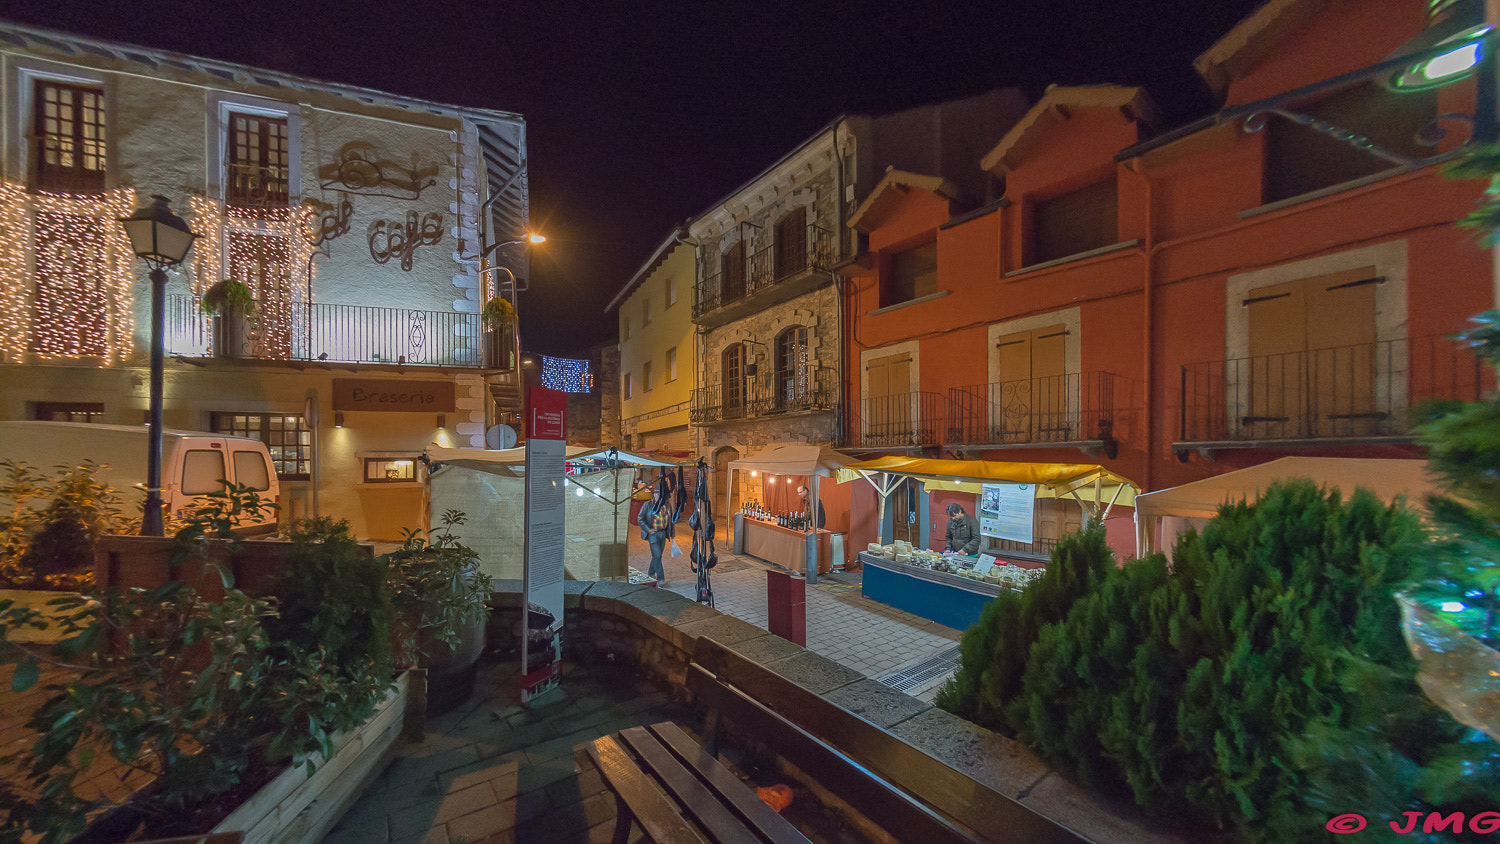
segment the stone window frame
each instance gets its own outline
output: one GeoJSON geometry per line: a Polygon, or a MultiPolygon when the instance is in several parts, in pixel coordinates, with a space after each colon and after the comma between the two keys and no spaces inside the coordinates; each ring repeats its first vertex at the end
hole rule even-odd
{"type": "Polygon", "coordinates": [[[6,80],[15,95],[9,99],[8,106],[11,110],[6,123],[14,140],[7,158],[7,165],[13,181],[30,186],[33,178],[33,133],[36,81],[50,81],[64,84],[97,87],[103,91],[106,134],[104,184],[105,192],[116,186],[118,125],[116,102],[117,97],[112,74],[102,71],[27,57],[13,57],[6,80]]]}
{"type": "Polygon", "coordinates": [[[302,194],[301,135],[301,117],[299,104],[236,92],[212,91],[209,96],[205,143],[207,152],[205,171],[207,195],[227,204],[229,183],[228,164],[230,113],[286,120],[288,151],[288,206],[297,205],[302,194]]]}

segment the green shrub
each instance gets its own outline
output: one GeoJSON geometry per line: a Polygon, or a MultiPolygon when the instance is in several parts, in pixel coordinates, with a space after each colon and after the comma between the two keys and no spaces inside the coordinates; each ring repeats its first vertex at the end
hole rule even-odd
{"type": "Polygon", "coordinates": [[[0,513],[0,588],[79,590],[93,584],[93,544],[100,534],[128,531],[131,522],[119,511],[119,498],[112,489],[94,476],[102,468],[87,460],[76,466],[55,466],[48,474],[14,461],[0,461],[0,502],[9,512],[0,513]]]}
{"type": "Polygon", "coordinates": [[[1148,809],[1179,814],[1262,841],[1317,841],[1328,818],[1352,810],[1397,815],[1408,808],[1476,811],[1500,797],[1495,756],[1428,700],[1414,681],[1415,664],[1402,639],[1393,593],[1425,551],[1419,522],[1401,503],[1387,507],[1364,490],[1345,501],[1305,480],[1272,485],[1255,505],[1226,505],[1201,534],[1188,533],[1177,543],[1173,574],[1159,555],[1112,569],[1073,604],[1062,621],[1041,628],[1005,718],[1042,756],[1096,788],[1127,788],[1148,809]]]}
{"type": "Polygon", "coordinates": [[[953,679],[940,690],[936,700],[937,706],[995,730],[1014,733],[1017,725],[1007,719],[1007,707],[1019,692],[1021,678],[1031,648],[1043,627],[1060,621],[1079,597],[1089,592],[1114,564],[1114,557],[1105,541],[1104,528],[1097,524],[1062,539],[1054,551],[1045,574],[1020,594],[1005,591],[985,608],[979,620],[963,636],[960,643],[960,666],[953,679]]]}

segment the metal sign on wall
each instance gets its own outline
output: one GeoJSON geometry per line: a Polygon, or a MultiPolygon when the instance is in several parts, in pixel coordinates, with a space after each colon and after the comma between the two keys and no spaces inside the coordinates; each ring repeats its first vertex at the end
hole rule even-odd
{"type": "Polygon", "coordinates": [[[526,477],[523,586],[526,601],[522,648],[521,698],[524,703],[556,686],[560,678],[564,605],[565,477],[565,438],[566,394],[534,386],[528,390],[527,440],[525,445],[526,477]]]}
{"type": "Polygon", "coordinates": [[[454,381],[420,381],[389,379],[367,379],[335,378],[332,385],[333,409],[339,411],[432,412],[454,412],[456,396],[454,381]]]}

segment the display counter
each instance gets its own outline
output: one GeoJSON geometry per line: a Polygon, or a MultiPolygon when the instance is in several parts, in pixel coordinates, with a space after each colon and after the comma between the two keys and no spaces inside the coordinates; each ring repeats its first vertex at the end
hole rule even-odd
{"type": "Polygon", "coordinates": [[[858,558],[863,565],[862,594],[872,599],[912,614],[958,630],[965,630],[978,619],[985,606],[999,596],[1002,590],[1020,591],[1002,585],[895,561],[867,552],[860,552],[858,558]]]}
{"type": "MultiPolygon", "coordinates": [[[[735,541],[735,552],[747,554],[801,573],[806,574],[806,532],[779,526],[774,523],[736,515],[737,533],[735,541]]],[[[831,571],[833,532],[820,529],[817,533],[817,572],[821,574],[831,571]]]]}

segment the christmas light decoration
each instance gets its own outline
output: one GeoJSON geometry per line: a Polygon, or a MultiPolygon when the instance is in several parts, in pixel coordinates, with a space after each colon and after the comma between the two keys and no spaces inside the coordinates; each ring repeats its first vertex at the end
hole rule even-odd
{"type": "Polygon", "coordinates": [[[539,355],[541,362],[541,381],[544,388],[570,393],[588,393],[592,382],[588,360],[556,358],[544,355],[539,355]]]}
{"type": "Polygon", "coordinates": [[[76,196],[29,192],[21,185],[0,182],[0,228],[4,228],[0,252],[0,355],[6,362],[21,363],[32,350],[41,358],[100,358],[106,365],[121,362],[133,353],[134,324],[132,289],[136,281],[133,265],[134,256],[126,236],[115,220],[134,211],[135,195],[131,189],[119,189],[100,195],[76,196]]]}

